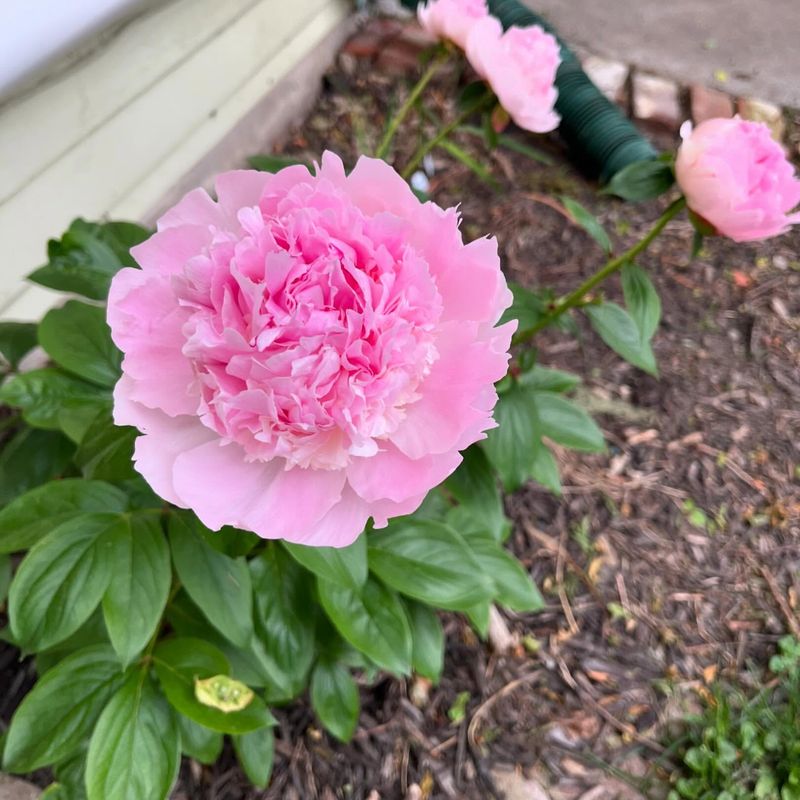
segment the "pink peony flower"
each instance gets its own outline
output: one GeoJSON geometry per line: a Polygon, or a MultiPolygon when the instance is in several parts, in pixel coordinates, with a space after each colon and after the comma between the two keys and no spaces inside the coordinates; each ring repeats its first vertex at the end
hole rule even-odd
{"type": "Polygon", "coordinates": [[[489,16],[486,0],[430,0],[425,4],[420,4],[418,8],[418,19],[423,28],[435,37],[452,41],[462,49],[466,47],[467,37],[471,28],[479,20],[489,16]]]}
{"type": "Polygon", "coordinates": [[[763,239],[782,234],[793,224],[800,222],[800,213],[790,213],[800,202],[800,183],[779,144],[772,139],[769,128],[762,123],[733,119],[709,119],[692,130],[691,123],[685,123],[681,130],[683,141],[678,151],[675,168],[678,183],[686,198],[689,208],[723,235],[739,242],[763,239]]]}
{"type": "Polygon", "coordinates": [[[485,435],[497,397],[493,384],[505,374],[513,323],[494,327],[512,299],[500,270],[496,241],[486,238],[463,245],[457,211],[419,202],[399,175],[384,162],[363,157],[348,176],[338,156],[326,152],[315,176],[302,166],[287,167],[274,175],[252,171],[227,172],[216,179],[217,202],[201,189],[193,190],[159,220],[157,233],[131,251],[142,269],[123,269],[113,278],[107,316],[114,340],[124,353],[123,374],[114,392],[116,424],[136,426],[142,433],[135,446],[135,466],[159,495],[178,506],[191,509],[213,530],[229,524],[261,535],[314,545],[344,546],[353,541],[371,516],[379,528],[391,517],[414,512],[429,490],[451,473],[462,459],[458,452],[485,435]]]}
{"type": "Polygon", "coordinates": [[[538,26],[510,27],[504,34],[500,23],[495,17],[488,17],[473,24],[467,39],[466,55],[476,72],[488,82],[503,107],[518,126],[529,131],[542,133],[553,130],[558,126],[560,118],[553,108],[558,94],[554,83],[560,60],[560,48],[555,38],[538,26]]]}

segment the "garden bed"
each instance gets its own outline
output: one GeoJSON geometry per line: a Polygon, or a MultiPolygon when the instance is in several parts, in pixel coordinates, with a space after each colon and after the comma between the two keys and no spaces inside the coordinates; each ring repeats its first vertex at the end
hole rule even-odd
{"type": "MultiPolygon", "coordinates": [[[[441,685],[385,679],[362,689],[362,716],[352,743],[341,746],[320,730],[307,703],[276,710],[276,757],[272,783],[266,793],[249,787],[230,751],[211,769],[185,760],[174,797],[189,800],[475,798],[501,797],[515,775],[535,779],[553,800],[656,797],[671,765],[663,746],[665,723],[696,707],[710,681],[722,675],[747,678],[750,663],[764,665],[781,634],[800,632],[795,606],[798,593],[800,390],[800,231],[754,247],[708,239],[698,259],[689,261],[693,230],[687,221],[673,224],[642,258],[663,300],[663,320],[653,344],[662,374],[657,380],[624,363],[586,328],[576,340],[548,332],[536,338],[541,363],[581,374],[581,402],[597,416],[610,445],[607,455],[588,456],[558,451],[565,494],[559,499],[531,484],[505,500],[515,525],[509,545],[532,572],[548,603],[543,613],[504,616],[511,637],[503,653],[478,640],[463,617],[448,616],[446,667],[441,685]]],[[[463,133],[458,146],[489,168],[499,184],[494,189],[441,150],[436,152],[429,194],[444,207],[460,202],[465,238],[494,231],[507,276],[524,286],[567,289],[602,262],[602,252],[547,199],[560,193],[575,197],[599,216],[619,251],[641,237],[663,209],[660,203],[624,204],[602,195],[567,163],[555,137],[537,143],[552,159],[550,166],[503,147],[488,153],[479,137],[463,133]]],[[[352,165],[358,152],[374,152],[386,115],[402,101],[412,62],[384,57],[379,68],[346,52],[326,78],[325,90],[314,112],[278,149],[309,161],[331,148],[352,165]]],[[[0,709],[5,722],[32,682],[32,667],[0,649],[0,684],[9,689],[0,709]]],[[[440,119],[452,114],[454,76],[443,74],[427,104],[440,119]]],[[[394,156],[405,164],[417,143],[413,136],[402,135],[394,156]]],[[[531,783],[523,796],[538,798],[531,783]]]]}

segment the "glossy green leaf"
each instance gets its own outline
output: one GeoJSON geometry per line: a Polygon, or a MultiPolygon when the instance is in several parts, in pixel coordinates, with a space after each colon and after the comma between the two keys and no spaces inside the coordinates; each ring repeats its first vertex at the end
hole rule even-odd
{"type": "Polygon", "coordinates": [[[118,488],[103,482],[71,478],[47,483],[29,491],[12,502],[0,512],[0,553],[9,553],[29,548],[61,524],[83,514],[97,512],[122,512],[126,510],[128,502],[126,495],[118,488]]]}
{"type": "Polygon", "coordinates": [[[20,430],[0,448],[0,508],[25,492],[60,475],[67,469],[75,449],[73,443],[59,432],[24,427],[20,430]]]}
{"type": "Polygon", "coordinates": [[[531,399],[538,419],[539,433],[566,447],[585,452],[601,452],[605,450],[605,442],[601,431],[589,415],[573,402],[554,392],[532,392],[531,399]]]}
{"type": "Polygon", "coordinates": [[[518,612],[529,612],[541,610],[545,604],[540,592],[520,562],[495,541],[485,536],[468,536],[469,544],[484,573],[489,575],[495,587],[494,600],[505,607],[518,612]]]}
{"type": "Polygon", "coordinates": [[[106,322],[104,308],[91,305],[72,299],[64,305],[48,312],[39,324],[38,335],[40,344],[57,364],[77,376],[101,386],[112,387],[120,376],[121,354],[111,340],[110,330],[106,322]]]}
{"type": "Polygon", "coordinates": [[[171,705],[182,714],[198,724],[221,733],[245,733],[275,723],[261,698],[255,694],[246,708],[236,711],[224,711],[202,702],[197,698],[195,681],[208,679],[219,675],[230,675],[230,665],[222,652],[207,642],[197,639],[179,637],[161,641],[153,652],[153,659],[160,684],[171,705]]]}
{"type": "Polygon", "coordinates": [[[86,787],[89,800],[166,800],[177,776],[180,759],[180,738],[175,714],[150,680],[147,670],[142,669],[132,674],[110,701],[101,715],[91,737],[86,763],[86,787]]]}
{"type": "Polygon", "coordinates": [[[540,439],[539,425],[532,399],[533,393],[515,382],[510,389],[501,395],[495,408],[494,416],[498,426],[488,432],[488,436],[482,445],[490,461],[499,474],[505,488],[509,491],[514,491],[530,477],[534,458],[534,450],[540,439]]]}
{"type": "Polygon", "coordinates": [[[443,668],[445,639],[441,622],[435,611],[430,607],[412,600],[406,600],[405,604],[412,634],[412,666],[416,673],[436,683],[440,680],[443,668]]]}
{"type": "Polygon", "coordinates": [[[604,303],[600,305],[590,305],[583,308],[594,329],[608,346],[630,363],[653,375],[658,375],[654,354],[648,341],[642,339],[638,326],[632,317],[621,307],[614,303],[604,303]]]}
{"type": "Polygon", "coordinates": [[[25,697],[13,716],[6,739],[2,767],[9,772],[26,773],[68,758],[83,746],[107,702],[122,684],[124,676],[113,650],[107,645],[86,647],[63,659],[57,666],[45,673],[25,697]]]}
{"type": "Polygon", "coordinates": [[[367,577],[367,552],[366,535],[362,533],[352,544],[345,548],[322,547],[314,547],[284,542],[284,546],[296,561],[319,577],[337,584],[357,590],[363,586],[367,577]]]}
{"type": "Polygon", "coordinates": [[[112,575],[112,559],[126,526],[125,520],[119,514],[95,513],[78,516],[61,524],[32,548],[19,566],[9,591],[9,614],[12,633],[23,650],[34,651],[50,647],[65,639],[80,627],[99,604],[112,575]]]}
{"type": "MultiPolygon", "coordinates": [[[[72,634],[52,647],[37,652],[35,658],[36,673],[42,675],[57,666],[68,656],[84,648],[98,645],[109,646],[109,641],[101,609],[97,608],[81,626],[72,634]]],[[[117,659],[119,670],[122,668],[117,659]]]]}
{"type": "Polygon", "coordinates": [[[11,580],[12,570],[11,557],[6,554],[0,554],[0,609],[4,606],[11,580]]]}
{"type": "Polygon", "coordinates": [[[263,790],[268,785],[274,762],[274,734],[272,728],[268,727],[256,731],[231,737],[239,764],[252,785],[263,790]]]}
{"type": "Polygon", "coordinates": [[[540,440],[534,443],[532,450],[532,459],[530,463],[530,476],[537,482],[556,495],[561,495],[561,484],[558,464],[551,450],[540,440]]]}
{"type": "Polygon", "coordinates": [[[582,205],[575,200],[562,194],[559,198],[561,202],[567,210],[575,223],[594,239],[607,254],[612,252],[612,244],[604,228],[598,219],[582,205]]]}
{"type": "Polygon", "coordinates": [[[371,577],[359,592],[318,578],[318,590],[321,604],[329,619],[344,638],[378,665],[395,674],[409,674],[411,667],[411,654],[412,646],[409,624],[400,600],[396,594],[371,577]]]}
{"type": "Polygon", "coordinates": [[[177,718],[180,735],[182,753],[202,764],[211,765],[215,763],[221,754],[223,743],[223,735],[195,722],[181,714],[177,714],[177,718]]]}
{"type": "Polygon", "coordinates": [[[358,688],[348,669],[339,663],[322,660],[316,666],[311,676],[310,695],[312,707],[323,726],[336,738],[344,742],[350,741],[356,729],[360,707],[358,688]]]}
{"type": "Polygon", "coordinates": [[[454,610],[463,610],[491,597],[493,588],[488,577],[483,574],[466,541],[455,530],[441,523],[401,518],[391,524],[387,530],[370,534],[369,549],[370,569],[387,584],[403,594],[436,607],[454,610]]]}
{"type": "Polygon", "coordinates": [[[482,640],[486,640],[488,634],[491,604],[491,601],[484,601],[468,609],[464,612],[475,630],[482,640]]]}
{"type": "Polygon", "coordinates": [[[38,343],[37,332],[37,327],[36,323],[2,321],[0,325],[0,365],[4,361],[8,368],[15,370],[19,363],[38,343]]]}
{"type": "Polygon", "coordinates": [[[476,520],[477,524],[481,525],[498,540],[504,539],[510,529],[510,524],[505,515],[502,499],[497,484],[496,476],[483,449],[474,445],[463,452],[464,461],[443,485],[476,520]]]}
{"type": "Polygon", "coordinates": [[[277,544],[271,544],[256,558],[250,562],[256,611],[256,635],[275,664],[272,685],[266,694],[270,703],[290,700],[303,690],[315,655],[314,637],[315,621],[312,607],[308,601],[313,592],[311,577],[277,544]]]}
{"type": "Polygon", "coordinates": [[[580,384],[580,379],[577,375],[562,370],[546,367],[535,363],[531,368],[521,373],[518,379],[520,384],[526,388],[561,393],[568,393],[580,384]]]}
{"type": "Polygon", "coordinates": [[[509,286],[513,296],[513,303],[503,314],[500,322],[504,323],[513,320],[518,320],[518,328],[517,333],[524,331],[534,326],[547,313],[548,305],[546,299],[540,295],[518,284],[511,282],[509,286]]]}
{"type": "Polygon", "coordinates": [[[661,301],[653,283],[645,271],[636,265],[628,263],[622,269],[621,275],[626,307],[628,312],[635,322],[641,337],[645,341],[649,341],[658,329],[661,316],[661,301]]]}
{"type": "Polygon", "coordinates": [[[615,174],[603,191],[629,201],[637,202],[654,198],[663,194],[671,188],[675,181],[674,173],[671,165],[661,160],[647,160],[630,164],[615,174]]]}
{"type": "Polygon", "coordinates": [[[85,477],[116,482],[135,478],[138,474],[133,467],[133,452],[135,439],[138,434],[136,428],[116,426],[107,410],[103,409],[94,419],[86,430],[74,458],[76,465],[80,467],[85,477]]]}
{"type": "Polygon", "coordinates": [[[117,545],[112,566],[112,576],[102,600],[103,613],[110,640],[122,663],[127,665],[140,653],[159,625],[169,592],[172,576],[169,549],[158,516],[150,511],[124,516],[125,526],[117,545]]]}
{"type": "Polygon", "coordinates": [[[233,643],[245,647],[253,635],[253,597],[250,574],[244,560],[231,558],[211,548],[198,532],[200,523],[187,514],[172,513],[169,523],[169,535],[174,564],[179,578],[193,602],[197,605],[214,627],[233,643]]]}
{"type": "Polygon", "coordinates": [[[21,409],[26,422],[35,427],[54,430],[61,428],[59,416],[66,402],[88,405],[95,408],[95,414],[99,405],[111,397],[98,387],[55,368],[43,368],[17,375],[0,387],[0,403],[21,409]]]}
{"type": "Polygon", "coordinates": [[[60,240],[49,240],[48,245],[48,262],[28,276],[31,281],[55,290],[80,294],[95,300],[106,299],[112,276],[123,266],[136,266],[128,250],[149,236],[150,232],[140,226],[128,222],[92,223],[77,218],[60,240]]]}

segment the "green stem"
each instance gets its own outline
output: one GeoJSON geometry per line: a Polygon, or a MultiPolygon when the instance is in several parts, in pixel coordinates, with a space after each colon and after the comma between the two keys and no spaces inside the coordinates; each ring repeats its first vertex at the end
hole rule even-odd
{"type": "Polygon", "coordinates": [[[412,89],[408,97],[396,114],[391,119],[382,141],[376,151],[375,158],[385,158],[397,130],[422,93],[446,59],[446,53],[433,59],[419,80],[412,89]]]}
{"type": "Polygon", "coordinates": [[[474,113],[494,101],[494,96],[490,94],[483,96],[468,106],[449,123],[442,128],[434,137],[421,145],[401,173],[402,177],[407,180],[414,172],[422,161],[426,154],[437,146],[468,118],[474,113]]]}
{"type": "Polygon", "coordinates": [[[647,248],[673,218],[686,206],[685,197],[680,197],[669,206],[646,236],[622,254],[610,260],[600,269],[583,282],[580,286],[560,300],[550,312],[541,318],[532,326],[519,334],[514,340],[516,345],[530,340],[538,332],[551,324],[568,310],[582,304],[586,294],[633,259],[647,248]]]}

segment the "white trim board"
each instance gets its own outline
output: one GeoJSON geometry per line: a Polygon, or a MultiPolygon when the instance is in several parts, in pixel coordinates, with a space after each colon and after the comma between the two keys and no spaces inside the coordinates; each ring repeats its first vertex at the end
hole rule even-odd
{"type": "MultiPolygon", "coordinates": [[[[138,17],[102,49],[68,71],[0,109],[1,186],[15,188],[0,200],[0,237],[10,245],[0,279],[0,317],[33,319],[52,301],[50,293],[26,286],[21,279],[43,261],[46,239],[60,233],[74,217],[147,220],[189,172],[200,183],[213,171],[235,165],[235,157],[222,146],[243,120],[251,131],[267,131],[273,112],[264,98],[280,81],[296,72],[306,74],[304,88],[308,94],[325,65],[319,59],[332,57],[351,10],[347,0],[225,0],[175,0],[138,17]],[[307,74],[309,60],[315,63],[316,75],[307,74]],[[200,175],[198,162],[209,172],[200,175]]],[[[286,117],[283,105],[274,111],[275,117],[286,117]]]]}

